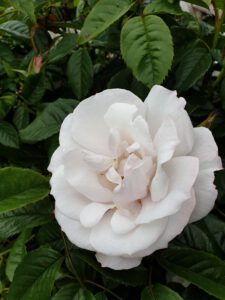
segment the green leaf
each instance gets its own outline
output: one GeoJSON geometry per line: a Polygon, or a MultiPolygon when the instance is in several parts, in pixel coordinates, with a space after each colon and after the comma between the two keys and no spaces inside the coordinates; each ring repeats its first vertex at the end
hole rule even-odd
{"type": "Polygon", "coordinates": [[[174,241],[175,245],[187,247],[188,246],[192,248],[202,250],[211,253],[215,254],[223,258],[225,251],[225,222],[221,220],[217,217],[211,214],[210,214],[199,222],[193,224],[189,224],[178,238],[174,241]]]}
{"type": "Polygon", "coordinates": [[[28,76],[25,82],[22,93],[22,96],[29,101],[30,104],[36,104],[41,101],[46,89],[46,84],[45,86],[46,81],[45,74],[46,73],[42,72],[41,73],[28,76]]]}
{"type": "Polygon", "coordinates": [[[5,121],[0,121],[0,144],[1,144],[8,147],[17,148],[15,149],[19,148],[19,137],[17,132],[15,128],[9,123],[5,121]]]}
{"type": "Polygon", "coordinates": [[[178,294],[176,292],[165,286],[160,284],[156,284],[151,288],[146,287],[142,292],[141,296],[141,300],[182,300],[183,298],[178,294]]]}
{"type": "Polygon", "coordinates": [[[65,117],[70,113],[71,113],[78,103],[76,100],[66,99],[59,99],[57,100],[47,105],[47,106],[37,117],[30,125],[20,131],[20,135],[22,140],[26,142],[35,142],[40,141],[46,139],[55,134],[59,131],[61,124],[65,117]]]}
{"type": "Polygon", "coordinates": [[[87,17],[81,30],[78,40],[79,43],[82,44],[94,38],[107,28],[127,12],[133,4],[132,0],[122,0],[114,2],[107,0],[99,0],[93,8],[87,17]]]}
{"type": "Polygon", "coordinates": [[[173,53],[172,38],[169,29],[162,19],[157,16],[151,15],[150,16],[140,17],[135,17],[126,22],[121,31],[121,49],[122,55],[126,63],[137,79],[145,84],[149,87],[151,87],[155,84],[162,83],[170,68],[172,63],[173,53]]]}
{"type": "Polygon", "coordinates": [[[33,24],[36,23],[35,10],[34,5],[32,0],[13,0],[12,3],[15,8],[19,11],[26,14],[29,18],[33,24]]]}
{"type": "Polygon", "coordinates": [[[28,109],[23,106],[21,106],[16,109],[14,114],[13,117],[13,122],[17,129],[19,130],[24,128],[24,127],[28,126],[29,122],[29,114],[28,109]]]}
{"type": "Polygon", "coordinates": [[[11,20],[4,23],[0,24],[0,33],[5,33],[12,36],[13,37],[20,40],[29,40],[29,30],[27,26],[27,25],[20,21],[15,20],[11,20]]]}
{"type": "Polygon", "coordinates": [[[8,300],[13,300],[17,299],[24,300],[49,300],[54,283],[59,270],[63,259],[60,254],[54,250],[46,248],[40,248],[33,251],[28,254],[23,261],[19,266],[15,272],[14,279],[11,285],[8,296],[8,300]]]}
{"type": "Polygon", "coordinates": [[[210,67],[212,63],[212,59],[211,55],[207,49],[203,48],[195,48],[185,54],[185,55],[182,59],[177,69],[176,74],[176,82],[177,80],[176,88],[180,91],[184,91],[188,89],[194,85],[197,81],[203,77],[210,67]]]}
{"type": "Polygon", "coordinates": [[[16,98],[15,97],[14,95],[5,95],[0,97],[0,119],[3,119],[8,113],[15,103],[16,98]]]}
{"type": "Polygon", "coordinates": [[[144,14],[158,13],[159,14],[165,13],[175,15],[179,15],[183,13],[179,5],[179,2],[171,3],[166,0],[154,0],[154,1],[150,3],[146,6],[144,10],[144,14]]]}
{"type": "Polygon", "coordinates": [[[74,300],[95,300],[95,297],[94,296],[90,291],[82,289],[79,289],[79,290],[73,299],[74,300]]]}
{"type": "Polygon", "coordinates": [[[7,63],[12,64],[12,63],[14,60],[14,56],[12,51],[9,46],[3,43],[0,43],[0,59],[7,62],[7,63]]]}
{"type": "Polygon", "coordinates": [[[90,88],[92,84],[93,78],[93,69],[92,62],[87,50],[85,48],[81,48],[72,54],[68,62],[67,67],[67,74],[69,86],[70,86],[74,94],[78,99],[82,99],[83,98],[87,95],[90,88]]]}
{"type": "Polygon", "coordinates": [[[48,181],[45,177],[38,173],[30,169],[25,169],[13,167],[7,167],[0,170],[0,183],[1,181],[0,190],[0,213],[4,213],[24,206],[30,203],[35,202],[44,198],[48,195],[49,191],[49,186],[48,181]]]}
{"type": "Polygon", "coordinates": [[[133,76],[130,70],[126,69],[122,69],[112,77],[109,81],[107,85],[107,88],[121,88],[126,89],[131,91],[135,94],[141,99],[145,99],[149,92],[149,90],[145,85],[138,81],[133,76]]]}
{"type": "Polygon", "coordinates": [[[79,259],[83,261],[105,277],[126,286],[137,286],[147,284],[147,270],[143,267],[142,266],[134,268],[131,270],[116,271],[105,268],[102,268],[100,264],[88,253],[87,252],[83,253],[74,250],[70,252],[75,261],[79,259]]]}
{"type": "Polygon", "coordinates": [[[58,40],[55,46],[50,49],[49,53],[47,57],[47,62],[50,63],[55,63],[64,57],[71,52],[76,45],[76,38],[77,38],[76,34],[68,33],[69,34],[65,34],[63,37],[58,43],[58,40]]]}
{"type": "Polygon", "coordinates": [[[186,248],[176,247],[162,251],[158,258],[158,261],[161,266],[170,271],[183,278],[202,289],[211,295],[219,299],[225,299],[225,287],[224,283],[225,271],[225,262],[217,257],[211,254],[202,251],[186,248]]]}
{"type": "Polygon", "coordinates": [[[27,253],[25,244],[31,233],[31,230],[29,229],[25,230],[18,236],[18,237],[14,243],[10,251],[10,253],[7,259],[6,264],[6,269],[5,271],[8,278],[11,282],[12,282],[14,275],[16,269],[26,255],[27,253]]]}
{"type": "Polygon", "coordinates": [[[47,245],[56,250],[59,251],[63,250],[64,246],[64,244],[62,238],[62,237],[58,223],[54,222],[51,222],[44,225],[40,228],[36,237],[40,245],[47,245]]]}
{"type": "Polygon", "coordinates": [[[51,300],[69,300],[73,299],[74,295],[78,292],[79,288],[79,285],[74,283],[69,283],[61,288],[54,296],[51,300]]]}
{"type": "Polygon", "coordinates": [[[0,214],[0,239],[3,240],[8,238],[28,228],[33,228],[51,221],[52,214],[53,208],[51,202],[45,199],[36,203],[33,203],[24,207],[11,211],[6,213],[0,214]]]}
{"type": "Polygon", "coordinates": [[[108,299],[105,294],[104,292],[100,292],[96,294],[95,295],[95,300],[108,300],[108,299]]]}

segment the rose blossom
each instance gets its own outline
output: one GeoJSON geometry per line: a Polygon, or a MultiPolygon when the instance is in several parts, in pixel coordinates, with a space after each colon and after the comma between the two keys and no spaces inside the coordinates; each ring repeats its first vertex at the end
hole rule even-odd
{"type": "Polygon", "coordinates": [[[179,234],[187,223],[198,220],[206,215],[213,207],[217,194],[214,184],[214,171],[221,169],[221,160],[218,156],[218,150],[212,135],[208,129],[203,127],[193,128],[189,117],[184,108],[186,101],[182,98],[177,98],[176,92],[168,90],[160,86],[154,86],[147,97],[144,103],[132,93],[122,89],[109,89],[82,101],[73,112],[66,117],[62,124],[59,137],[60,145],[54,153],[48,169],[52,172],[51,185],[51,193],[56,200],[55,209],[55,216],[62,229],[66,234],[71,242],[82,248],[95,251],[97,259],[104,267],[109,267],[113,269],[128,269],[139,265],[143,257],[149,255],[156,250],[167,247],[169,241],[179,234]]]}

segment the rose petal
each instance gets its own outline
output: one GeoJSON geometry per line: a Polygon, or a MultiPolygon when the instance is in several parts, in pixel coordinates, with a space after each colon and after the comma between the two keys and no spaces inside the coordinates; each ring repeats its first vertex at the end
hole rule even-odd
{"type": "Polygon", "coordinates": [[[190,119],[187,113],[184,109],[186,102],[183,98],[178,98],[176,91],[171,91],[161,86],[155,85],[151,90],[145,101],[146,109],[147,110],[146,115],[152,137],[154,137],[164,120],[169,117],[173,120],[177,130],[178,139],[180,140],[180,144],[176,147],[176,155],[184,155],[188,154],[191,150],[193,146],[193,127],[191,123],[190,119]]]}
{"type": "Polygon", "coordinates": [[[51,193],[54,197],[56,202],[56,207],[65,215],[73,219],[75,219],[79,220],[79,217],[80,213],[84,207],[88,205],[89,202],[87,198],[80,194],[65,180],[64,172],[64,168],[65,167],[61,166],[57,169],[58,170],[54,172],[50,181],[51,185],[51,193]]]}
{"type": "Polygon", "coordinates": [[[168,218],[168,223],[166,229],[162,235],[160,237],[151,247],[147,248],[144,250],[136,253],[135,255],[139,257],[140,256],[146,256],[151,254],[155,251],[160,249],[167,248],[170,241],[182,232],[182,231],[187,224],[189,220],[191,214],[194,208],[196,202],[194,192],[192,192],[191,197],[183,203],[181,207],[178,212],[172,215],[168,218]]]}
{"type": "Polygon", "coordinates": [[[148,191],[148,187],[150,179],[152,168],[152,162],[150,158],[151,157],[145,157],[141,165],[137,168],[133,169],[132,173],[128,176],[123,179],[122,183],[115,188],[113,192],[112,198],[114,202],[118,207],[122,207],[126,208],[131,202],[145,197],[148,191]]]}
{"type": "Polygon", "coordinates": [[[160,218],[171,215],[177,212],[180,208],[184,201],[190,198],[191,192],[197,176],[198,174],[198,159],[194,157],[190,157],[177,157],[172,159],[164,165],[164,169],[166,173],[169,178],[169,184],[168,193],[166,197],[162,200],[158,202],[154,202],[148,197],[142,201],[142,207],[138,216],[136,220],[136,224],[140,224],[147,223],[160,218]]]}
{"type": "Polygon", "coordinates": [[[123,270],[133,268],[137,266],[141,263],[141,259],[143,258],[135,257],[136,258],[131,257],[127,257],[111,256],[105,255],[101,253],[96,253],[96,258],[98,262],[100,262],[102,267],[107,267],[116,270],[123,270]]]}
{"type": "Polygon", "coordinates": [[[114,205],[109,204],[95,203],[91,203],[86,206],[85,206],[81,212],[80,217],[80,221],[83,226],[88,228],[89,226],[90,228],[96,225],[101,219],[107,211],[111,208],[113,208],[114,205]]]}
{"type": "Polygon", "coordinates": [[[73,114],[71,113],[65,118],[61,126],[59,136],[59,142],[64,152],[67,152],[74,149],[78,147],[77,143],[73,139],[71,129],[72,129],[73,119],[73,114]]]}
{"type": "Polygon", "coordinates": [[[59,146],[55,151],[52,156],[48,167],[48,171],[52,173],[53,173],[62,165],[62,161],[64,153],[63,152],[61,147],[59,146]]]}
{"type": "Polygon", "coordinates": [[[134,141],[141,145],[141,147],[145,149],[146,156],[147,155],[155,155],[153,144],[150,132],[146,121],[142,116],[138,115],[134,120],[132,124],[132,137],[134,141]]]}
{"type": "Polygon", "coordinates": [[[133,229],[134,229],[136,225],[132,219],[120,213],[121,212],[117,209],[112,216],[111,221],[112,231],[117,234],[123,234],[127,233],[133,229]]]}
{"type": "Polygon", "coordinates": [[[106,170],[112,165],[113,161],[113,159],[109,157],[101,155],[96,154],[91,152],[87,150],[82,150],[83,154],[84,154],[83,157],[84,160],[88,165],[90,167],[95,171],[98,172],[102,172],[106,170]]]}
{"type": "Polygon", "coordinates": [[[111,202],[112,194],[111,190],[101,185],[97,174],[87,166],[83,159],[82,154],[79,150],[75,150],[65,154],[63,161],[64,163],[64,170],[66,178],[73,187],[80,193],[92,201],[97,202],[111,202]]]}
{"type": "Polygon", "coordinates": [[[161,165],[158,165],[155,175],[151,183],[150,190],[151,199],[153,202],[157,202],[161,200],[167,195],[169,184],[169,179],[166,173],[161,165]]]}
{"type": "Polygon", "coordinates": [[[138,111],[138,109],[136,105],[125,103],[115,103],[111,105],[107,111],[104,116],[104,119],[109,128],[113,128],[119,131],[120,133],[121,138],[130,141],[132,129],[132,124],[134,117],[138,111]]]}
{"type": "Polygon", "coordinates": [[[196,195],[196,205],[193,213],[190,220],[191,222],[196,221],[207,215],[214,205],[215,201],[217,197],[217,191],[213,183],[215,178],[214,175],[214,171],[219,170],[222,168],[221,160],[218,156],[218,149],[211,132],[206,128],[201,127],[194,129],[195,142],[191,154],[199,158],[200,164],[200,170],[194,187],[196,195]]]}
{"type": "Polygon", "coordinates": [[[157,157],[157,162],[158,164],[162,164],[166,162],[171,159],[174,154],[176,147],[179,143],[180,142],[178,138],[177,133],[176,127],[174,123],[170,118],[166,118],[157,131],[153,141],[154,146],[157,157]]]}
{"type": "Polygon", "coordinates": [[[167,218],[155,221],[149,224],[138,226],[133,230],[123,235],[119,234],[115,234],[112,230],[110,222],[112,217],[112,213],[107,213],[96,226],[92,229],[90,237],[90,241],[92,245],[96,250],[98,252],[104,253],[106,255],[116,256],[127,255],[131,255],[143,249],[150,247],[159,237],[164,231],[167,223],[167,218]]]}
{"type": "Polygon", "coordinates": [[[62,231],[66,234],[68,238],[72,243],[81,248],[89,250],[95,250],[90,243],[90,229],[87,229],[83,227],[79,221],[70,218],[61,213],[59,209],[55,208],[55,216],[57,221],[61,227],[62,231]]]}
{"type": "Polygon", "coordinates": [[[111,90],[106,90],[82,101],[76,108],[73,113],[72,134],[73,138],[78,144],[91,151],[99,154],[103,154],[107,156],[111,156],[113,155],[110,148],[108,147],[109,133],[109,129],[105,123],[104,116],[109,107],[114,103],[126,103],[134,105],[141,108],[143,105],[142,101],[136,96],[132,93],[126,90],[118,89],[109,89],[111,90]]]}

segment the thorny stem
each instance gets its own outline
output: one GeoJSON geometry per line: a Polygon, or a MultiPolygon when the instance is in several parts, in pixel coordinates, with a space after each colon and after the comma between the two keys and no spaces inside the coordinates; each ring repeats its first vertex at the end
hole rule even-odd
{"type": "Polygon", "coordinates": [[[89,280],[85,280],[85,282],[89,283],[96,286],[97,287],[98,287],[106,292],[110,293],[112,295],[117,299],[119,300],[123,300],[124,299],[120,297],[116,294],[110,290],[103,286],[99,284],[89,280]]]}
{"type": "Polygon", "coordinates": [[[85,287],[79,275],[74,267],[71,257],[67,242],[65,238],[64,234],[61,230],[61,233],[63,241],[65,248],[65,253],[66,255],[71,268],[71,269],[80,285],[82,288],[86,288],[85,287]]]}

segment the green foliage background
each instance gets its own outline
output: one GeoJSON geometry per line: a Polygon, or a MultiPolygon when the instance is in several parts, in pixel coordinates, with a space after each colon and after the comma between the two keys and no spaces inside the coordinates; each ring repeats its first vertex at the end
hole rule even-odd
{"type": "Polygon", "coordinates": [[[182,234],[170,243],[170,247],[144,259],[141,266],[128,271],[115,271],[101,267],[95,260],[93,253],[79,249],[71,245],[54,220],[54,201],[49,195],[49,176],[47,169],[51,155],[58,145],[58,133],[63,119],[86,97],[107,88],[124,88],[130,90],[144,100],[153,84],[161,84],[170,89],[175,90],[187,100],[187,109],[194,126],[205,126],[211,129],[219,147],[220,155],[224,159],[225,149],[225,0],[187,0],[205,8],[214,7],[215,15],[208,13],[197,16],[181,11],[178,0],[63,0],[0,0],[0,7],[0,279],[0,300],[108,300],[112,299],[147,300],[202,300],[225,299],[225,171],[217,172],[215,181],[219,194],[214,210],[204,219],[186,227],[182,234]]]}

